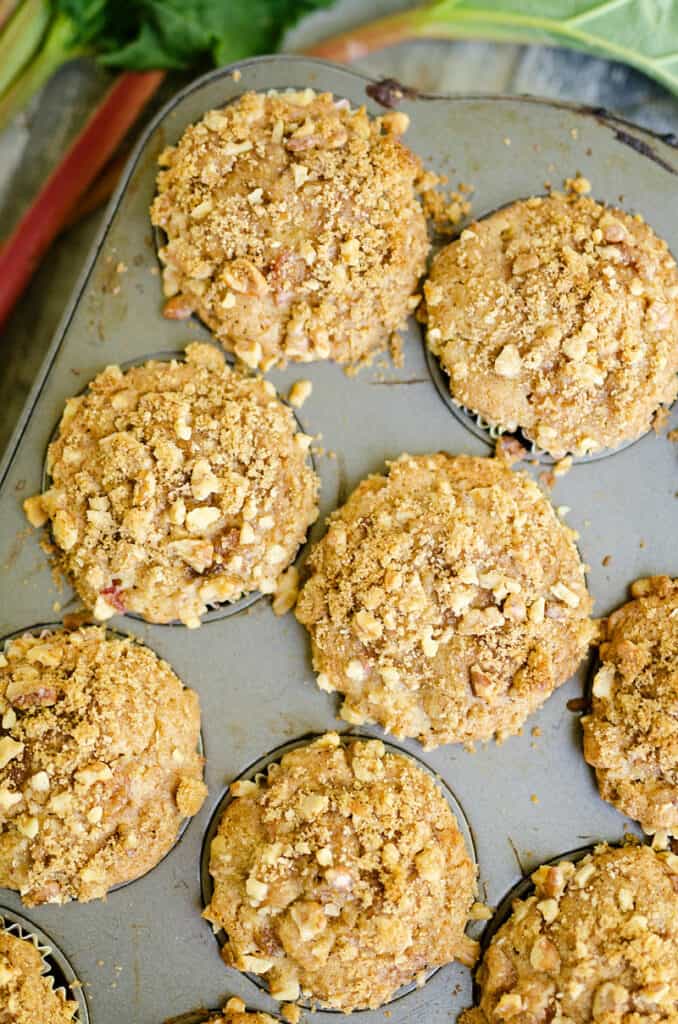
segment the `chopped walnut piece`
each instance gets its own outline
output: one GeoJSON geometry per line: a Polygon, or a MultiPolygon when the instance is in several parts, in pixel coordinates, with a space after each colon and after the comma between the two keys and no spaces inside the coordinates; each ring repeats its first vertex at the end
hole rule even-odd
{"type": "Polygon", "coordinates": [[[472,965],[478,946],[463,933],[475,895],[475,871],[448,803],[432,778],[406,755],[392,753],[378,740],[342,742],[335,732],[285,754],[279,764],[271,765],[258,786],[234,789],[234,799],[227,805],[211,847],[210,866],[215,891],[204,916],[229,935],[222,954],[228,966],[255,971],[267,980],[274,999],[297,998],[301,990],[321,1005],[345,1011],[378,1006],[390,999],[399,986],[417,979],[431,967],[457,959],[472,965]]]}

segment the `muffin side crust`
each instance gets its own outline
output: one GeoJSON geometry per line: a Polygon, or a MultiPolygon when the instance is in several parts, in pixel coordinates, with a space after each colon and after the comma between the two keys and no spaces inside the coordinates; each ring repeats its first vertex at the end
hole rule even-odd
{"type": "Polygon", "coordinates": [[[647,833],[663,831],[678,835],[678,581],[660,576],[637,580],[631,587],[632,600],[618,609],[606,621],[604,638],[600,648],[601,664],[593,681],[591,713],[582,719],[585,758],[595,768],[600,794],[623,813],[639,822],[647,833]]]}

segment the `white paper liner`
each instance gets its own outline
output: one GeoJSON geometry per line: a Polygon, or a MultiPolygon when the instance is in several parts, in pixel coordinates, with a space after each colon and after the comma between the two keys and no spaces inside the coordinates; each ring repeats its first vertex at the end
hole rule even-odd
{"type": "Polygon", "coordinates": [[[50,981],[52,990],[57,996],[61,996],[65,1001],[75,1001],[76,1009],[72,1018],[73,1024],[87,1024],[80,1011],[80,1002],[75,993],[70,991],[63,985],[55,986],[54,965],[50,960],[54,952],[53,947],[45,944],[12,914],[12,918],[8,917],[6,911],[0,909],[0,930],[7,934],[31,943],[38,952],[42,960],[43,968],[39,974],[50,981]]]}

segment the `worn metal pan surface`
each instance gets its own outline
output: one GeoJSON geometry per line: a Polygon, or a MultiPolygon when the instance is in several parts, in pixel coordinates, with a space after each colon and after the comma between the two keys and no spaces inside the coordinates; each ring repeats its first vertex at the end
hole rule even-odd
{"type": "MultiPolygon", "coordinates": [[[[201,919],[201,850],[214,810],[223,799],[227,783],[270,752],[306,734],[339,727],[334,700],[314,686],[306,635],[291,615],[276,619],[266,598],[230,614],[220,609],[197,633],[178,626],[150,626],[126,616],[113,621],[113,628],[143,637],[201,697],[209,799],[169,856],[145,877],[112,893],[105,903],[36,908],[29,912],[68,956],[83,983],[92,1024],[154,1024],[201,1007],[221,1005],[227,995],[239,995],[253,1008],[275,1010],[272,1000],[248,978],[224,967],[212,929],[201,919]]],[[[57,588],[36,533],[26,526],[20,501],[40,489],[46,448],[67,397],[81,390],[102,367],[182,348],[186,341],[210,335],[199,323],[164,321],[154,237],[148,219],[158,153],[208,109],[227,103],[245,90],[310,86],[380,110],[366,95],[367,79],[348,70],[305,59],[278,57],[243,62],[237,83],[227,70],[210,74],[186,89],[159,115],[137,147],[0,469],[0,637],[56,619],[73,598],[68,588],[57,588]]],[[[592,181],[595,196],[641,213],[678,251],[677,153],[669,143],[598,112],[515,97],[426,97],[404,99],[401,106],[413,120],[406,140],[434,170],[474,186],[473,215],[478,217],[516,198],[542,192],[578,170],[592,181]]],[[[566,704],[581,695],[587,668],[555,694],[516,738],[469,753],[454,745],[423,755],[415,742],[398,744],[423,758],[454,795],[475,844],[482,896],[495,906],[524,873],[540,861],[604,838],[616,840],[634,826],[598,798],[591,772],[583,761],[578,720],[566,704]]],[[[305,431],[322,434],[321,446],[337,456],[316,458],[322,480],[321,515],[313,536],[322,534],[324,516],[367,474],[402,452],[446,451],[490,454],[489,437],[468,427],[440,398],[414,322],[405,341],[405,365],[399,370],[383,359],[350,379],[336,365],[312,365],[269,374],[284,395],[293,379],[311,378],[314,392],[299,414],[305,431]]],[[[642,574],[678,572],[678,447],[651,433],[621,452],[577,465],[555,484],[554,505],[569,505],[568,521],[578,530],[598,615],[624,601],[629,582],[642,574]]],[[[471,999],[470,972],[454,964],[436,971],[424,987],[404,994],[387,1007],[392,1024],[450,1022],[471,999]]],[[[363,1024],[384,1021],[384,1008],[357,1014],[363,1024]]],[[[15,893],[1,892],[0,904],[16,911],[22,906],[15,893]]],[[[318,1012],[317,1024],[337,1019],[335,1014],[318,1012]]]]}

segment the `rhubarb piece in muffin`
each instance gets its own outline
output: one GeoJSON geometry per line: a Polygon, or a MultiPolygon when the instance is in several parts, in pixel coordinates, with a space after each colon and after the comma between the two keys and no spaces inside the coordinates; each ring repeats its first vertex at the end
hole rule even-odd
{"type": "Polygon", "coordinates": [[[62,990],[55,991],[52,978],[47,974],[48,968],[36,945],[28,939],[0,929],[0,1024],[72,1024],[78,1008],[76,1002],[66,999],[62,990]]]}
{"type": "Polygon", "coordinates": [[[531,477],[512,470],[500,459],[440,455],[404,456],[390,464],[388,476],[373,475],[361,482],[343,507],[332,515],[326,536],[313,548],[307,563],[311,573],[300,594],[295,615],[310,633],[313,661],[321,688],[345,696],[341,714],[349,723],[376,722],[399,737],[416,737],[429,749],[441,743],[470,742],[516,733],[529,715],[575,672],[595,633],[589,617],[592,606],[572,531],[562,522],[531,477]]]}
{"type": "Polygon", "coordinates": [[[287,753],[254,781],[237,781],[211,846],[210,867],[215,889],[204,916],[228,936],[222,954],[227,965],[265,977],[276,1000],[296,1000],[300,994],[322,1005],[345,1012],[385,1004],[402,985],[424,978],[427,969],[455,960],[472,966],[478,945],[463,933],[476,890],[475,870],[449,804],[429,774],[407,755],[387,752],[379,740],[341,742],[334,732],[287,753]]]}
{"type": "Polygon", "coordinates": [[[290,565],[317,514],[317,477],[307,463],[310,437],[298,431],[292,411],[279,400],[271,383],[244,375],[226,365],[223,354],[212,345],[196,343],[187,346],[185,361],[151,361],[123,372],[118,366],[109,366],[93,380],[87,392],[68,401],[56,438],[48,452],[49,490],[25,504],[30,521],[37,525],[49,518],[59,562],[98,621],[122,612],[136,612],[151,622],[178,620],[194,628],[211,604],[234,601],[253,591],[272,594],[283,571],[290,565]]]}
{"type": "MultiPolygon", "coordinates": [[[[678,270],[665,242],[639,217],[603,205],[575,192],[520,200],[475,223],[436,256],[425,289],[428,345],[447,373],[453,399],[497,428],[523,434],[553,456],[593,453],[635,439],[648,430],[659,407],[672,403],[678,390],[678,270]]],[[[572,184],[582,188],[582,178],[572,184]]]]}
{"type": "Polygon", "coordinates": [[[582,719],[585,759],[595,768],[600,794],[624,814],[639,822],[647,833],[663,831],[678,835],[678,581],[661,576],[637,580],[631,587],[632,600],[614,612],[604,623],[604,637],[600,649],[600,666],[593,681],[591,713],[582,719]]]}
{"type": "Polygon", "coordinates": [[[597,847],[594,853],[575,863],[568,861],[540,867],[532,876],[535,892],[524,900],[515,900],[511,915],[492,938],[478,969],[479,1007],[462,1014],[461,1024],[496,1024],[510,1020],[520,1024],[592,1024],[640,1023],[675,1024],[678,1001],[678,857],[671,853],[659,854],[645,846],[597,847]]]}
{"type": "Polygon", "coordinates": [[[199,811],[207,791],[202,779],[203,760],[198,752],[200,718],[197,694],[185,688],[166,663],[138,642],[108,635],[101,627],[24,636],[11,640],[0,659],[0,887],[17,889],[26,905],[103,898],[113,886],[132,880],[153,868],[174,845],[183,820],[199,811]]]}
{"type": "Polygon", "coordinates": [[[353,111],[347,102],[308,91],[260,94],[248,92],[224,108],[208,112],[199,123],[188,127],[177,145],[161,153],[157,195],[151,209],[152,223],[163,230],[167,240],[158,253],[164,266],[165,316],[181,319],[195,311],[227,348],[253,367],[330,358],[342,363],[359,361],[384,348],[418,302],[415,294],[429,248],[425,218],[417,193],[422,170],[419,160],[398,140],[409,119],[400,111],[371,119],[362,107],[353,111]]]}

